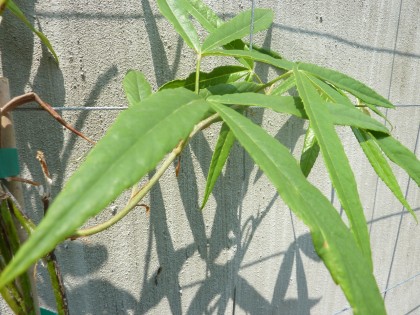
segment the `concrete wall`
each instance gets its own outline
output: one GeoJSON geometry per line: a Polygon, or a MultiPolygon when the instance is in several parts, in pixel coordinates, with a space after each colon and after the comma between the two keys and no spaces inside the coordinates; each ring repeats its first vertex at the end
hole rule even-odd
{"type": "MultiPolygon", "coordinates": [[[[95,236],[62,244],[56,251],[61,265],[72,314],[334,314],[347,306],[347,302],[314,252],[308,230],[284,205],[268,182],[240,147],[235,147],[227,168],[205,210],[198,211],[217,131],[215,127],[196,137],[183,154],[180,177],[176,178],[172,169],[162,179],[145,202],[151,206],[150,216],[142,209],[135,210],[122,221],[107,231],[95,236]]],[[[56,65],[37,39],[18,22],[6,14],[0,24],[0,74],[9,78],[13,96],[34,90],[53,106],[122,106],[126,104],[121,85],[122,78],[129,68],[143,71],[155,87],[166,81],[193,71],[194,58],[166,21],[162,19],[153,0],[98,1],[57,1],[16,1],[49,38],[59,55],[60,67],[56,65]]],[[[416,0],[344,1],[256,0],[257,7],[272,8],[275,12],[275,23],[270,31],[256,36],[258,44],[280,51],[287,59],[303,60],[338,69],[367,83],[400,107],[387,113],[394,126],[393,134],[419,156],[420,87],[420,3],[416,0]]],[[[391,287],[419,273],[420,233],[418,226],[375,175],[350,134],[340,129],[356,175],[371,234],[375,272],[381,290],[391,287]]],[[[42,174],[35,158],[36,150],[43,150],[54,179],[54,195],[58,192],[91,147],[65,130],[44,113],[36,111],[22,111],[14,113],[23,177],[41,180],[42,174]]],[[[305,124],[300,120],[256,110],[251,115],[298,156],[302,144],[305,124]]],[[[387,292],[385,300],[389,314],[416,314],[420,312],[420,277],[387,292]]],[[[119,111],[65,111],[62,115],[78,129],[95,139],[100,139],[119,111]]],[[[224,19],[250,7],[251,1],[206,0],[224,19]]],[[[420,189],[399,169],[395,169],[404,192],[415,210],[420,210],[420,189]]],[[[38,281],[42,306],[51,309],[55,307],[48,279],[41,264],[38,268],[38,281]]],[[[36,222],[42,217],[42,207],[37,191],[27,186],[26,207],[36,222]]],[[[338,204],[320,161],[310,179],[338,204]]],[[[94,224],[110,218],[125,202],[121,198],[88,223],[94,224]]],[[[265,79],[273,75],[266,67],[258,67],[259,74],[265,79]]],[[[4,304],[0,301],[0,314],[9,314],[4,304]]]]}

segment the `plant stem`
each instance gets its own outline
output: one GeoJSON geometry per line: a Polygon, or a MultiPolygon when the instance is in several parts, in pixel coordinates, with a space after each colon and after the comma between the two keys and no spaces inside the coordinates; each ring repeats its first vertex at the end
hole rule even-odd
{"type": "MultiPolygon", "coordinates": [[[[13,219],[11,214],[12,210],[9,208],[9,204],[7,200],[3,200],[1,203],[0,210],[2,223],[3,237],[1,241],[2,243],[4,242],[7,244],[2,244],[2,250],[4,257],[9,257],[5,255],[4,250],[5,250],[4,245],[7,247],[10,252],[11,257],[13,257],[20,247],[20,243],[17,230],[13,219]]],[[[15,283],[19,283],[16,287],[18,293],[17,294],[23,298],[22,303],[22,307],[28,314],[33,312],[34,308],[34,304],[33,299],[31,293],[31,283],[29,277],[27,273],[23,273],[22,275],[17,278],[15,283]]]]}
{"type": "Polygon", "coordinates": [[[82,229],[75,232],[70,238],[71,240],[81,237],[89,236],[101,232],[115,224],[127,215],[131,210],[137,206],[142,199],[151,189],[174,161],[180,154],[191,138],[199,131],[207,127],[212,123],[219,119],[219,114],[214,114],[197,124],[186,140],[187,141],[181,141],[173,150],[166,159],[161,166],[145,186],[142,187],[138,192],[134,193],[124,208],[109,220],[103,223],[90,228],[82,229]]]}
{"type": "Polygon", "coordinates": [[[202,57],[200,53],[197,56],[196,68],[195,85],[195,93],[197,94],[199,93],[200,85],[199,83],[200,75],[201,59],[202,57]]]}
{"type": "Polygon", "coordinates": [[[292,74],[292,71],[287,71],[287,72],[279,76],[265,84],[259,89],[262,90],[273,85],[275,83],[281,80],[286,78],[292,74]]]}
{"type": "Polygon", "coordinates": [[[54,251],[52,251],[44,258],[47,262],[47,269],[50,276],[52,287],[56,302],[57,310],[58,315],[69,315],[69,311],[68,306],[67,299],[60,271],[59,270],[54,251]]]}

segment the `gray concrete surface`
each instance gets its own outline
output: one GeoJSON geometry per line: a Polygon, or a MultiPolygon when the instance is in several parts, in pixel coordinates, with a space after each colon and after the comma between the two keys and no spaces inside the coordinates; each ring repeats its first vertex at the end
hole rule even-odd
{"type": "MultiPolygon", "coordinates": [[[[59,245],[57,253],[63,273],[72,314],[334,314],[347,306],[347,302],[314,252],[307,228],[289,212],[265,178],[240,147],[235,147],[227,168],[203,212],[197,211],[201,200],[217,126],[197,136],[182,156],[182,169],[178,178],[169,170],[145,202],[151,206],[150,216],[142,209],[135,210],[120,223],[99,235],[59,245]]],[[[58,1],[16,1],[49,38],[60,57],[60,67],[56,66],[51,57],[29,31],[7,14],[0,23],[0,75],[9,77],[12,96],[34,90],[53,106],[125,106],[121,82],[128,68],[144,71],[155,88],[167,80],[185,75],[193,70],[194,58],[159,13],[154,2],[147,0],[100,1],[58,1]]],[[[420,110],[420,2],[414,0],[346,1],[256,0],[256,6],[275,10],[275,23],[269,32],[256,35],[255,40],[266,47],[277,50],[289,59],[308,61],[340,70],[363,81],[401,107],[387,114],[394,125],[393,134],[419,156],[420,110]]],[[[375,175],[350,134],[339,128],[356,175],[371,234],[375,271],[380,289],[385,290],[419,273],[420,233],[418,226],[375,175]]],[[[36,150],[43,150],[54,177],[54,195],[58,192],[91,147],[65,130],[44,113],[31,111],[14,113],[23,177],[41,180],[42,174],[35,158],[36,150]]],[[[301,147],[305,125],[299,120],[256,110],[251,114],[298,156],[301,147]]],[[[389,314],[420,314],[420,277],[387,292],[385,300],[389,314]]],[[[78,129],[95,139],[100,139],[119,111],[64,112],[63,116],[78,129]]],[[[225,19],[250,7],[251,1],[207,0],[225,19]]],[[[395,168],[399,181],[415,211],[420,209],[419,189],[402,170],[395,168]]],[[[42,306],[51,309],[56,308],[43,265],[38,266],[38,280],[42,306]]],[[[27,186],[25,206],[37,222],[43,216],[38,191],[27,186]]],[[[320,161],[310,179],[338,205],[320,161]]],[[[87,224],[94,224],[110,218],[125,201],[122,197],[87,224]]],[[[268,69],[259,66],[258,71],[264,79],[272,75],[268,69]]],[[[9,314],[7,307],[0,300],[0,314],[9,314]]]]}

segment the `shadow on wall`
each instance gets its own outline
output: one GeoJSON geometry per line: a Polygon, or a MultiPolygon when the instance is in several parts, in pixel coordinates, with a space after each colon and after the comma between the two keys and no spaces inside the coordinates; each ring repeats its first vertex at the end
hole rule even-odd
{"type": "MultiPolygon", "coordinates": [[[[188,308],[187,314],[214,312],[221,314],[233,312],[237,306],[251,314],[258,314],[261,310],[270,311],[299,308],[299,314],[308,314],[311,308],[318,300],[309,299],[307,285],[301,258],[302,253],[313,259],[317,260],[312,251],[305,251],[310,245],[310,237],[306,235],[298,237],[289,247],[285,253],[277,279],[272,301],[268,301],[249,282],[238,274],[255,233],[278,197],[274,195],[266,210],[244,219],[241,212],[242,198],[247,188],[252,167],[241,148],[235,147],[231,166],[220,180],[221,189],[215,189],[214,196],[217,202],[211,236],[207,239],[205,222],[199,208],[199,199],[191,154],[194,153],[203,170],[208,168],[211,148],[203,136],[199,134],[182,157],[182,169],[178,182],[184,209],[195,242],[176,250],[166,218],[166,211],[160,186],[156,185],[151,193],[150,231],[143,274],[150,274],[148,260],[151,254],[154,239],[160,267],[140,287],[140,300],[136,299],[129,291],[118,288],[107,280],[88,280],[82,285],[75,288],[67,288],[70,305],[70,309],[94,308],[96,314],[124,314],[131,309],[136,314],[146,314],[164,299],[168,299],[172,314],[182,314],[182,289],[179,281],[180,273],[191,256],[198,252],[206,267],[207,278],[197,283],[199,287],[188,308]],[[294,262],[296,266],[298,286],[298,300],[285,299],[294,262]],[[221,265],[215,261],[225,249],[236,245],[235,253],[225,264],[221,265]],[[92,297],[91,292],[96,292],[96,301],[84,300],[92,297]],[[228,310],[229,300],[233,300],[233,310],[228,310]],[[236,236],[235,240],[228,234],[232,231],[236,236]],[[225,191],[233,192],[226,197],[225,191]],[[243,177],[238,181],[237,174],[243,177]]],[[[6,14],[0,26],[0,34],[2,63],[3,75],[9,78],[12,96],[20,95],[29,89],[35,91],[46,101],[54,106],[62,106],[66,100],[65,82],[61,71],[57,66],[45,49],[31,87],[30,78],[33,61],[34,39],[32,33],[13,17],[6,14]]],[[[64,144],[62,127],[45,114],[37,114],[36,121],[30,113],[19,113],[15,118],[18,143],[23,162],[32,161],[25,164],[32,178],[43,178],[40,169],[34,159],[37,150],[48,152],[49,164],[50,169],[59,170],[65,169],[76,139],[74,135],[64,144]]],[[[169,63],[149,1],[141,0],[149,39],[152,49],[151,55],[155,71],[156,82],[160,85],[172,78],[177,71],[183,43],[179,38],[172,68],[169,63]]],[[[108,254],[105,246],[71,242],[57,248],[57,256],[73,255],[84,262],[84,268],[80,269],[80,264],[63,266],[63,274],[67,277],[85,277],[98,271],[107,262],[108,254]]],[[[85,103],[92,106],[102,91],[117,74],[117,68],[112,66],[98,78],[85,103]]],[[[34,4],[21,1],[16,1],[28,16],[34,16],[34,4]]],[[[297,132],[292,138],[282,136],[282,129],[277,136],[293,147],[301,133],[297,132]]],[[[73,127],[80,130],[88,117],[89,112],[82,112],[73,127]]],[[[25,199],[39,200],[38,191],[30,190],[25,199]]],[[[257,124],[262,121],[263,111],[256,111],[252,117],[257,124]]],[[[40,284],[42,290],[50,290],[45,273],[40,284]]],[[[55,187],[63,187],[63,173],[59,173],[55,183],[55,187]]],[[[259,74],[265,78],[268,74],[267,68],[259,67],[259,74]]],[[[43,215],[42,210],[34,215],[37,222],[43,215]]],[[[51,299],[47,299],[48,306],[53,307],[51,299]]],[[[42,209],[40,202],[36,208],[42,209]]],[[[268,35],[266,44],[271,41],[268,35]]]]}
{"type": "MultiPolygon", "coordinates": [[[[211,153],[211,148],[203,135],[199,134],[182,155],[182,167],[178,181],[180,194],[194,242],[181,248],[175,245],[171,234],[161,187],[157,184],[151,193],[150,204],[150,225],[147,248],[141,251],[146,252],[143,275],[153,274],[145,279],[138,291],[139,300],[130,291],[116,287],[113,283],[103,279],[90,280],[89,275],[99,272],[108,259],[108,251],[104,246],[72,242],[66,244],[68,251],[58,248],[56,256],[74,255],[85,263],[83,270],[80,266],[66,265],[63,269],[65,277],[87,277],[83,285],[67,289],[71,308],[83,310],[94,308],[96,314],[125,314],[130,310],[135,314],[151,313],[162,300],[167,299],[172,314],[182,314],[185,307],[180,280],[182,272],[190,257],[198,253],[205,266],[206,278],[189,285],[198,287],[187,308],[186,314],[216,313],[221,314],[232,314],[239,308],[250,314],[272,313],[307,314],[320,300],[309,297],[302,256],[315,261],[320,261],[313,250],[310,234],[295,235],[295,239],[280,256],[278,262],[280,269],[277,275],[271,301],[266,298],[248,281],[239,274],[244,265],[244,258],[257,231],[279,197],[274,195],[265,209],[245,218],[242,198],[247,191],[249,183],[254,183],[262,176],[261,171],[251,180],[252,163],[240,147],[235,147],[225,174],[220,178],[213,194],[216,202],[214,220],[209,238],[206,233],[206,224],[199,206],[197,179],[194,173],[192,153],[202,169],[207,170],[211,153]],[[297,298],[285,298],[294,268],[297,285],[297,298]],[[233,255],[223,264],[218,264],[217,259],[226,248],[236,248],[233,255]],[[160,264],[158,270],[151,270],[150,259],[155,248],[160,264]],[[95,292],[95,301],[87,300],[92,296],[91,292],[95,292]],[[231,238],[232,231],[236,238],[231,238]]],[[[48,154],[58,158],[51,161],[50,169],[65,169],[76,139],[74,135],[64,144],[62,128],[49,117],[41,114],[32,125],[31,114],[20,113],[17,117],[17,137],[25,159],[34,159],[37,149],[48,150],[48,154]],[[50,144],[46,146],[46,136],[50,144]]],[[[20,26],[18,21],[6,14],[0,26],[0,42],[6,44],[0,46],[3,74],[10,79],[12,96],[23,94],[29,83],[33,52],[33,36],[31,32],[20,26]],[[15,37],[22,40],[13,41],[15,37]]],[[[159,85],[173,78],[178,69],[183,42],[178,38],[173,67],[169,64],[165,46],[161,40],[155,15],[148,0],[138,0],[143,9],[145,22],[157,84],[159,85]]],[[[45,50],[31,88],[35,91],[43,90],[41,97],[56,107],[64,104],[66,95],[63,75],[45,50]]],[[[290,118],[278,132],[276,138],[293,150],[303,130],[303,121],[296,118],[290,118]],[[293,124],[293,128],[288,128],[288,124],[293,124]]],[[[112,66],[99,77],[84,104],[92,106],[109,83],[118,73],[117,66],[112,66]]],[[[339,41],[340,39],[322,34],[275,25],[289,32],[303,32],[316,36],[327,37],[339,41]]],[[[28,168],[33,178],[42,178],[37,163],[28,163],[28,168]]],[[[79,115],[75,125],[76,130],[82,128],[89,114],[85,112],[79,115]]],[[[30,2],[16,1],[28,13],[34,12],[34,4],[30,2]]],[[[257,123],[262,122],[263,110],[253,111],[253,120],[257,123]]],[[[268,71],[262,65],[257,70],[261,77],[268,77],[268,71]]],[[[269,31],[263,45],[268,49],[271,42],[271,34],[269,31]]],[[[59,174],[56,185],[62,187],[63,174],[59,174]]],[[[25,198],[39,199],[35,191],[25,198]]],[[[264,257],[254,263],[262,263],[264,257]]],[[[372,49],[367,46],[361,49],[372,49]]]]}

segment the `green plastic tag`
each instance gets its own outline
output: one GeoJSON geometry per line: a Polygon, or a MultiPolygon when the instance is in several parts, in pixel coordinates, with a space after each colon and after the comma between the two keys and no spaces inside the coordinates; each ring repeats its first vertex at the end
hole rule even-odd
{"type": "Polygon", "coordinates": [[[40,309],[40,314],[43,315],[57,315],[57,314],[51,311],[41,308],[40,309]]]}
{"type": "Polygon", "coordinates": [[[18,153],[16,148],[0,148],[0,178],[4,178],[9,177],[16,176],[19,174],[19,170],[18,153]]]}

